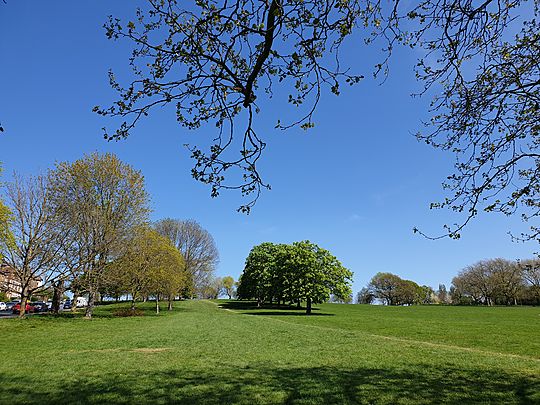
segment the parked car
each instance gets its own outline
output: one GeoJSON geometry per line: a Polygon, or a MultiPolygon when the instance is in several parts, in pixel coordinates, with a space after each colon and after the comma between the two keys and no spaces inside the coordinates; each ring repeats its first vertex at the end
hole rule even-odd
{"type": "MultiPolygon", "coordinates": [[[[27,313],[31,313],[35,311],[35,310],[34,306],[27,302],[25,312],[27,313]]],[[[13,306],[12,311],[15,314],[20,313],[21,303],[17,303],[17,304],[13,306]]]]}
{"type": "Polygon", "coordinates": [[[0,302],[0,311],[4,311],[7,310],[7,306],[5,302],[0,302]]]}
{"type": "Polygon", "coordinates": [[[33,303],[34,308],[34,312],[48,312],[49,309],[47,303],[45,302],[40,302],[42,301],[33,303]]]}
{"type": "Polygon", "coordinates": [[[13,306],[14,306],[19,302],[15,301],[11,301],[13,302],[7,302],[6,304],[8,312],[10,310],[12,310],[13,306]]]}
{"type": "Polygon", "coordinates": [[[71,300],[66,300],[63,306],[63,309],[70,309],[72,308],[72,304],[71,300]]]}
{"type": "Polygon", "coordinates": [[[52,308],[52,306],[53,302],[51,301],[47,301],[47,303],[46,303],[49,310],[53,309],[52,308]]]}

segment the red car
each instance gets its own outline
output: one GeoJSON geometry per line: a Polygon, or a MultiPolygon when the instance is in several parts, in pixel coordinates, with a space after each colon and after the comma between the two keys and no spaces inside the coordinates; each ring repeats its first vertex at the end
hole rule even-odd
{"type": "MultiPolygon", "coordinates": [[[[12,311],[14,314],[18,314],[20,311],[21,303],[18,303],[12,307],[12,311]]],[[[33,306],[28,303],[27,302],[25,312],[28,313],[34,312],[35,310],[34,306],[33,306]]]]}

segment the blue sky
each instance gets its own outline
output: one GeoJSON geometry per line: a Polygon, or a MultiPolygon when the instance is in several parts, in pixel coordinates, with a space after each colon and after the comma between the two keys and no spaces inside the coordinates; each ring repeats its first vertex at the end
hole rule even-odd
{"type": "Polygon", "coordinates": [[[0,134],[0,159],[4,167],[4,179],[8,181],[13,170],[26,174],[34,174],[52,167],[55,161],[74,160],[92,151],[112,152],[144,173],[152,199],[153,219],[168,217],[197,219],[215,237],[221,256],[218,274],[239,277],[246,256],[254,245],[266,241],[286,243],[308,239],[329,250],[355,273],[353,290],[358,291],[377,272],[385,270],[436,288],[439,283],[450,284],[451,279],[461,268],[478,260],[493,257],[513,259],[530,257],[539,247],[534,244],[513,243],[506,232],[526,230],[518,217],[509,218],[498,215],[482,215],[466,229],[461,240],[430,241],[412,233],[414,225],[431,234],[440,232],[444,223],[453,223],[458,219],[449,211],[429,211],[429,203],[443,197],[440,184],[452,169],[452,156],[418,143],[412,134],[421,128],[421,120],[427,118],[428,99],[411,98],[410,94],[418,90],[412,69],[418,55],[411,51],[400,51],[392,61],[390,76],[383,85],[371,78],[370,72],[379,55],[376,49],[361,46],[358,38],[344,50],[345,62],[367,77],[360,85],[344,89],[341,96],[325,95],[315,116],[316,127],[308,132],[295,129],[285,132],[272,129],[277,119],[294,111],[286,102],[277,98],[265,104],[256,124],[268,145],[259,169],[273,189],[264,193],[249,216],[237,213],[236,209],[242,202],[240,195],[232,191],[212,200],[207,188],[190,177],[191,162],[185,143],[204,143],[214,135],[212,125],[191,133],[176,124],[173,111],[159,111],[140,125],[126,141],[105,142],[100,129],[113,123],[91,112],[93,105],[108,105],[116,96],[108,86],[107,72],[110,67],[125,81],[129,44],[106,40],[102,26],[109,14],[130,17],[137,2],[96,0],[91,2],[9,0],[7,5],[0,4],[0,121],[7,132],[0,134]]]}

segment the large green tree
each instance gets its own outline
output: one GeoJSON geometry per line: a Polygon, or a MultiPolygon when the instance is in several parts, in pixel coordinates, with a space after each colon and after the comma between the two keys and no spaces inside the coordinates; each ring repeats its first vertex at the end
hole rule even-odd
{"type": "Polygon", "coordinates": [[[232,297],[234,293],[234,289],[235,283],[234,278],[231,276],[226,276],[222,278],[222,282],[223,288],[229,299],[232,299],[232,297]]]}
{"type": "Polygon", "coordinates": [[[144,186],[144,178],[141,173],[119,159],[113,154],[93,153],[73,162],[59,162],[49,175],[52,208],[67,231],[72,243],[72,255],[75,262],[77,282],[89,296],[86,312],[88,319],[92,316],[96,295],[102,286],[107,265],[116,257],[122,254],[133,229],[148,222],[149,206],[149,199],[144,186]]]}
{"type": "Polygon", "coordinates": [[[279,272],[277,264],[279,251],[284,249],[285,245],[277,245],[269,242],[265,242],[252,248],[247,258],[243,272],[240,277],[237,292],[239,299],[256,299],[259,307],[264,301],[271,301],[274,297],[272,294],[273,286],[272,281],[276,279],[275,275],[279,272]]]}
{"type": "Polygon", "coordinates": [[[372,278],[368,286],[368,287],[373,293],[375,297],[381,300],[388,305],[396,305],[399,301],[399,287],[402,280],[400,277],[391,273],[383,272],[379,272],[372,278]]]}
{"type": "Polygon", "coordinates": [[[328,251],[308,241],[293,243],[291,254],[286,262],[286,266],[289,270],[289,274],[293,275],[294,295],[298,299],[306,302],[306,314],[311,314],[312,308],[312,304],[322,303],[328,301],[332,295],[341,300],[347,300],[352,293],[350,285],[353,276],[352,272],[344,267],[335,256],[328,251]]]}
{"type": "Polygon", "coordinates": [[[237,293],[240,298],[255,298],[258,303],[277,301],[306,302],[306,314],[311,314],[313,304],[329,301],[331,295],[343,300],[349,299],[351,292],[350,284],[352,277],[352,272],[344,267],[335,256],[331,255],[328,251],[308,241],[292,243],[292,245],[265,243],[254,247],[247,258],[245,268],[240,278],[237,293]]]}

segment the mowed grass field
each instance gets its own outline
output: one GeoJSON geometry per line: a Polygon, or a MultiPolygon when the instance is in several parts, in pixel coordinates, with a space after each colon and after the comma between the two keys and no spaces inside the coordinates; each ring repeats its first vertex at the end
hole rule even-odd
{"type": "Polygon", "coordinates": [[[509,308],[450,307],[438,306],[389,307],[329,304],[319,306],[309,318],[296,309],[255,308],[251,305],[232,301],[186,301],[175,304],[175,311],[153,315],[151,302],[143,306],[147,312],[144,317],[116,318],[110,315],[119,306],[113,305],[99,308],[95,319],[41,317],[0,320],[0,404],[90,403],[281,404],[369,404],[474,403],[529,404],[540,403],[540,308],[521,307],[509,308]]]}

